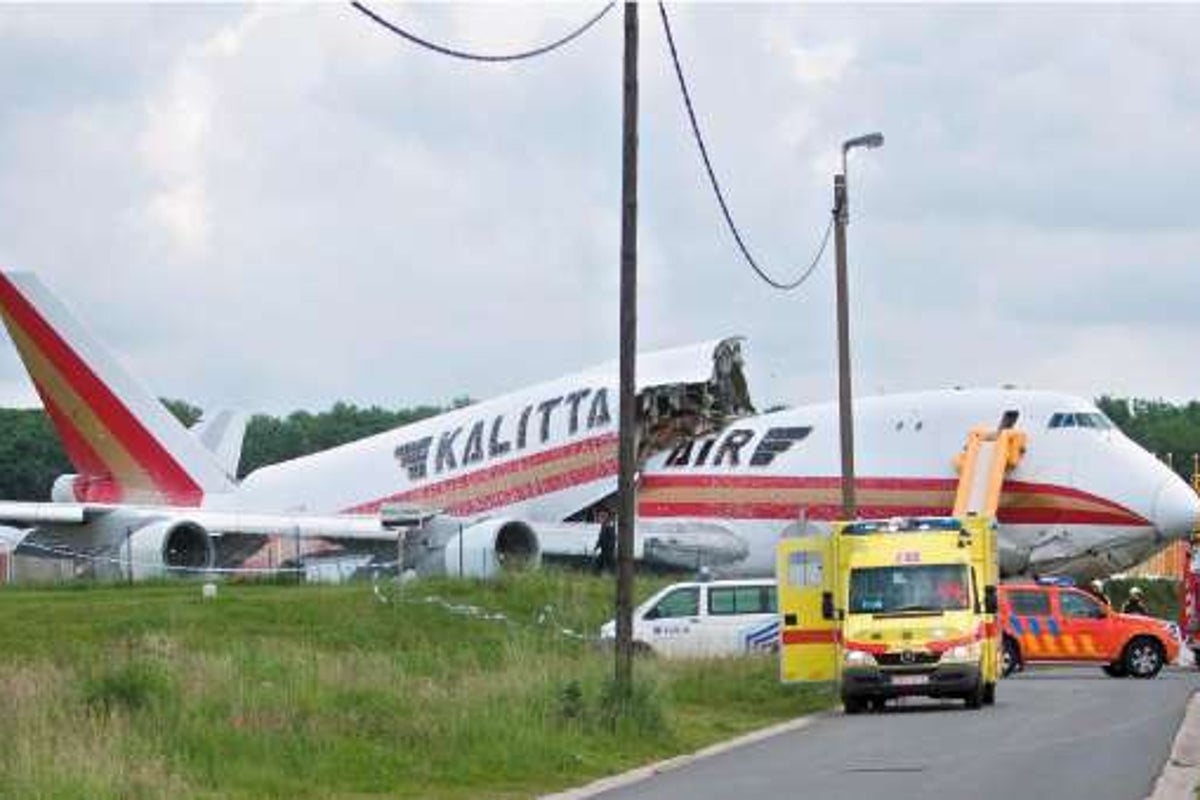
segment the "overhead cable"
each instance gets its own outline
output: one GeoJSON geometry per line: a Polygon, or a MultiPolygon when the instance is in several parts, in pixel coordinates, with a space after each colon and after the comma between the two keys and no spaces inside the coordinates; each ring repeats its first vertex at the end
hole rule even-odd
{"type": "Polygon", "coordinates": [[[750,253],[734,221],[715,173],[698,124],[690,94],[683,72],[664,3],[659,2],[658,7],[678,82],[695,139],[714,193],[728,227],[740,251],[747,263],[762,280],[774,288],[785,291],[795,290],[808,279],[819,264],[826,249],[837,212],[831,214],[817,251],[810,264],[793,281],[779,281],[767,274],[758,264],[750,253]]]}
{"type": "Polygon", "coordinates": [[[560,39],[533,49],[510,54],[479,54],[456,49],[430,41],[406,30],[387,20],[356,0],[350,5],[380,25],[412,43],[444,55],[466,60],[485,62],[509,62],[527,59],[549,53],[569,43],[587,31],[609,12],[614,6],[616,2],[609,2],[597,13],[577,28],[560,39]]]}

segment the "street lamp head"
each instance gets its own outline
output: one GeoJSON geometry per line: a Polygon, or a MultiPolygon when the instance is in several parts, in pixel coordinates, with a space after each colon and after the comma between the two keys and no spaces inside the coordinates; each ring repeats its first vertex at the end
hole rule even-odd
{"type": "Polygon", "coordinates": [[[856,147],[863,147],[873,149],[881,147],[884,143],[884,137],[882,133],[878,132],[874,132],[847,140],[843,143],[842,148],[843,154],[856,147]]]}

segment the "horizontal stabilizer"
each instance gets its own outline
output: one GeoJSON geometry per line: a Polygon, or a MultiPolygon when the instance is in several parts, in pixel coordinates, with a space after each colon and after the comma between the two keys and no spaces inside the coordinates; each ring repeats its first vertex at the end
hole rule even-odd
{"type": "Polygon", "coordinates": [[[215,457],[229,478],[236,481],[248,419],[246,412],[230,409],[223,409],[214,414],[206,415],[193,426],[190,430],[215,457]]]}

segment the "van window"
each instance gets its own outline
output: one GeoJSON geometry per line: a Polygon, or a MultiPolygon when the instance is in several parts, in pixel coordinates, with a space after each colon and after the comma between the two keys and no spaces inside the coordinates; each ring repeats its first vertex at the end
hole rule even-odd
{"type": "Polygon", "coordinates": [[[1050,611],[1049,595],[1042,591],[1013,591],[1008,593],[1009,603],[1012,613],[1019,616],[1050,616],[1050,611]]]}
{"type": "Polygon", "coordinates": [[[695,587],[684,587],[674,590],[665,595],[658,603],[645,614],[645,619],[662,619],[697,616],[699,612],[699,589],[695,587]]]}
{"type": "Polygon", "coordinates": [[[730,586],[728,587],[709,587],[708,611],[710,615],[759,614],[776,612],[776,595],[774,586],[730,586]]]}
{"type": "Polygon", "coordinates": [[[1105,615],[1099,603],[1093,599],[1077,592],[1069,592],[1063,591],[1059,597],[1061,610],[1065,617],[1096,619],[1102,619],[1105,615]]]}

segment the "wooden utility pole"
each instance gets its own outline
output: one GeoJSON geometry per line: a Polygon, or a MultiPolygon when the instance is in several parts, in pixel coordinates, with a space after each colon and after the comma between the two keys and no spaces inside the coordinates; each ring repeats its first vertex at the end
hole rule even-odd
{"type": "Polygon", "coordinates": [[[637,455],[635,404],[636,397],[637,281],[638,51],[638,16],[636,2],[625,2],[624,8],[623,129],[622,164],[622,201],[620,307],[619,466],[617,530],[616,640],[614,681],[619,696],[629,697],[632,692],[633,652],[632,628],[634,531],[636,510],[634,479],[637,455]]]}
{"type": "MultiPolygon", "coordinates": [[[[836,272],[835,276],[836,292],[839,393],[839,418],[841,465],[842,512],[844,520],[854,520],[857,515],[855,484],[851,373],[849,345],[849,311],[846,242],[846,226],[848,219],[847,195],[845,166],[843,172],[834,176],[834,201],[836,272]]],[[[843,163],[845,163],[845,153],[843,149],[843,163]]]]}
{"type": "Polygon", "coordinates": [[[883,133],[875,132],[846,140],[842,145],[842,172],[834,176],[834,215],[835,219],[836,289],[839,390],[839,415],[843,519],[850,520],[857,518],[857,505],[855,485],[854,447],[849,329],[849,312],[846,231],[848,220],[848,152],[856,148],[879,149],[884,143],[883,133]]]}

